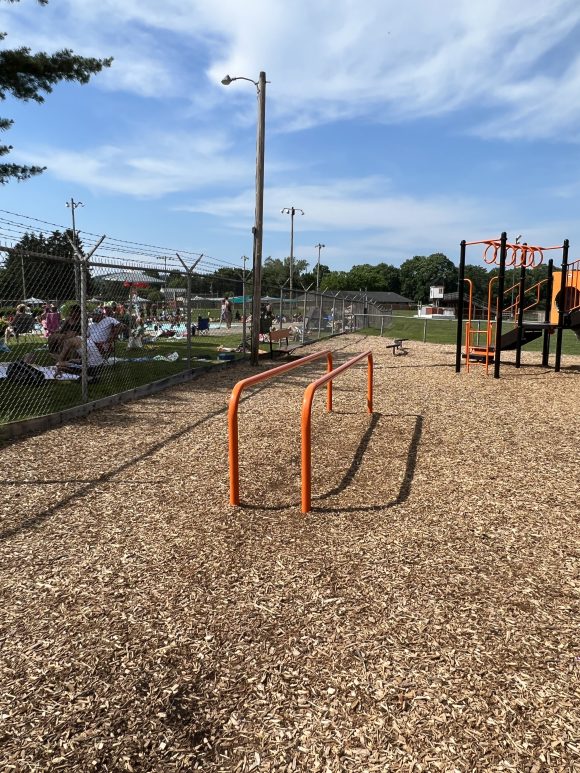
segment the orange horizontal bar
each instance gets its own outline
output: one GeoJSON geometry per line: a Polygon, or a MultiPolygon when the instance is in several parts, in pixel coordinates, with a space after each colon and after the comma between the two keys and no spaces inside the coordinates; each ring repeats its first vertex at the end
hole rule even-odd
{"type": "Polygon", "coordinates": [[[499,243],[501,241],[501,237],[493,237],[495,238],[484,240],[466,242],[466,246],[472,245],[485,244],[499,243]]]}

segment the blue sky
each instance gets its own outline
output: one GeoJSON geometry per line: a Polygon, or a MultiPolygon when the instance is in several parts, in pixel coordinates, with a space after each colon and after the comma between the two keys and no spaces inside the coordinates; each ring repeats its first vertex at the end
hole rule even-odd
{"type": "Polygon", "coordinates": [[[265,69],[268,80],[263,255],[282,258],[289,254],[290,219],[279,210],[294,205],[306,212],[295,220],[295,257],[315,263],[317,242],[326,244],[321,260],[335,270],[358,263],[386,261],[398,265],[410,256],[442,251],[456,261],[459,241],[497,236],[503,230],[530,243],[550,245],[569,237],[575,256],[579,246],[580,6],[576,0],[440,0],[321,0],[313,1],[235,0],[54,0],[44,9],[31,0],[0,4],[0,29],[9,32],[4,45],[51,51],[68,47],[83,55],[116,58],[110,70],[95,77],[88,86],[61,83],[42,105],[6,100],[0,114],[16,121],[4,139],[15,147],[10,160],[49,166],[42,177],[0,188],[0,208],[63,225],[71,221],[64,202],[72,197],[85,203],[77,212],[79,229],[132,241],[203,253],[230,265],[251,254],[254,207],[256,100],[254,85],[240,80],[226,88],[219,83],[225,74],[255,78],[265,69]]]}

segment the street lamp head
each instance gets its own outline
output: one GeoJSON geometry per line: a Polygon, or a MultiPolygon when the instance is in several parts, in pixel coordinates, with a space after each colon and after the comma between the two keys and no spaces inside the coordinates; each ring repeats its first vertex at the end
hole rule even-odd
{"type": "Polygon", "coordinates": [[[226,86],[231,84],[233,81],[233,79],[228,75],[226,75],[221,81],[222,84],[226,86]]]}

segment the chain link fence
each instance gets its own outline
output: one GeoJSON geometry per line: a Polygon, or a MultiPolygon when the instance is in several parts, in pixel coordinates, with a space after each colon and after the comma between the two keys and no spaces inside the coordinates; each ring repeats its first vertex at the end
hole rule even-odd
{"type": "MultiPolygon", "coordinates": [[[[197,295],[202,275],[196,272],[197,261],[173,261],[170,271],[173,287],[167,287],[168,268],[163,272],[149,262],[108,256],[102,245],[104,239],[94,239],[81,249],[64,233],[60,250],[37,237],[28,249],[24,237],[17,247],[0,247],[4,260],[0,272],[0,425],[63,411],[184,374],[224,359],[244,357],[249,349],[251,299],[244,296],[233,297],[231,320],[221,320],[221,298],[197,295]]],[[[292,347],[366,327],[379,310],[367,304],[362,295],[343,297],[336,294],[303,291],[291,297],[282,290],[279,296],[263,296],[262,311],[269,316],[273,327],[292,328],[292,347]]],[[[270,347],[260,347],[266,354],[270,347]]]]}
{"type": "Polygon", "coordinates": [[[343,293],[319,292],[304,290],[290,294],[281,289],[279,297],[267,296],[261,300],[270,305],[274,326],[292,328],[294,341],[306,343],[341,333],[354,332],[368,326],[370,315],[380,314],[380,309],[360,295],[351,295],[343,293]]]}
{"type": "Polygon", "coordinates": [[[62,411],[218,362],[220,343],[234,350],[241,342],[241,331],[219,326],[219,300],[198,298],[192,289],[195,274],[185,265],[171,268],[171,278],[183,287],[168,293],[154,266],[127,260],[115,261],[77,251],[76,255],[58,255],[29,250],[1,247],[4,260],[0,272],[0,425],[62,411]]]}

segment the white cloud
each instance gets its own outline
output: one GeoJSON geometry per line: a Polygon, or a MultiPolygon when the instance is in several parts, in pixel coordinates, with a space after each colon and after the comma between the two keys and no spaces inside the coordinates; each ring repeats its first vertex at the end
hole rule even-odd
{"type": "Polygon", "coordinates": [[[493,117],[481,129],[486,136],[515,137],[543,137],[574,133],[580,116],[580,102],[571,96],[577,93],[580,52],[569,46],[566,54],[561,43],[580,26],[580,5],[574,0],[444,0],[435,4],[429,0],[364,0],[324,0],[284,3],[267,0],[222,0],[218,4],[202,0],[65,0],[45,8],[3,7],[0,13],[0,24],[11,32],[11,41],[51,48],[67,45],[85,53],[117,56],[114,69],[94,81],[99,88],[128,90],[142,96],[180,96],[185,100],[199,98],[200,92],[215,91],[225,72],[256,77],[263,68],[272,82],[269,92],[269,119],[288,130],[344,118],[363,117],[375,120],[392,121],[446,113],[471,106],[488,109],[493,117]],[[549,108],[537,121],[522,120],[548,96],[549,108]],[[205,83],[190,78],[202,68],[206,71],[205,83]]]}
{"type": "MultiPolygon", "coordinates": [[[[307,258],[312,254],[314,242],[322,236],[327,246],[326,257],[336,264],[342,260],[347,264],[354,254],[370,259],[390,257],[397,260],[408,255],[409,245],[432,252],[442,249],[456,250],[456,243],[449,243],[449,234],[481,233],[482,224],[494,222],[492,207],[476,199],[469,200],[462,196],[412,196],[389,191],[389,181],[382,178],[371,177],[354,180],[333,180],[324,185],[309,185],[287,188],[281,186],[268,188],[265,192],[265,253],[274,252],[274,245],[285,244],[282,234],[289,234],[289,217],[279,212],[281,208],[299,204],[306,214],[295,218],[296,255],[307,258]]],[[[231,197],[218,197],[197,201],[181,208],[187,211],[206,214],[220,219],[226,227],[246,232],[253,220],[254,191],[249,189],[231,197]]]]}
{"type": "Polygon", "coordinates": [[[13,153],[15,160],[24,163],[34,163],[39,158],[47,159],[48,173],[59,179],[82,184],[88,189],[127,194],[138,197],[158,198],[164,195],[199,188],[210,189],[214,186],[244,181],[251,177],[253,164],[231,156],[229,152],[231,145],[225,134],[218,132],[211,134],[191,134],[174,132],[170,134],[150,135],[131,145],[106,145],[83,151],[72,151],[51,147],[20,149],[13,153]]]}

